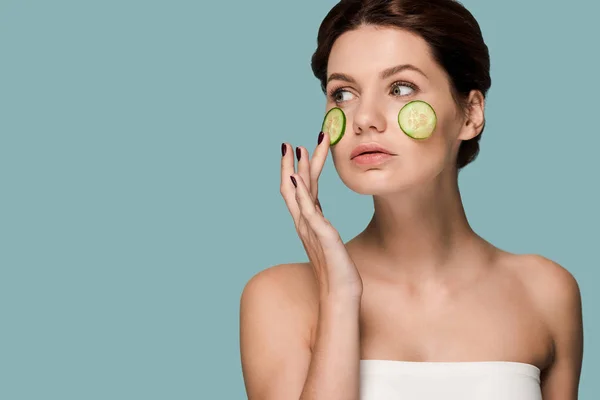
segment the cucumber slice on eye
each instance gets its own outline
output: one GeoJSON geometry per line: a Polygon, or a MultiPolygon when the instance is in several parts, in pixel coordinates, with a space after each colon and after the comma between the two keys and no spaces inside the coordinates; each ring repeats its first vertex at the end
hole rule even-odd
{"type": "Polygon", "coordinates": [[[334,145],[339,142],[344,134],[345,130],[346,122],[346,117],[343,111],[340,108],[336,107],[329,110],[326,114],[324,118],[321,130],[325,133],[328,133],[330,138],[330,145],[334,145]]]}
{"type": "Polygon", "coordinates": [[[407,103],[403,106],[398,115],[398,122],[402,131],[411,138],[418,139],[426,139],[432,134],[436,126],[437,119],[436,114],[432,107],[427,102],[419,100],[415,100],[407,103]]]}

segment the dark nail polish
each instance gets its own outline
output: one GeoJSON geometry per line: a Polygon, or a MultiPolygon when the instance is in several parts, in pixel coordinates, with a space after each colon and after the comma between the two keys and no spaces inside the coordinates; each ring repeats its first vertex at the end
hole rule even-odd
{"type": "Polygon", "coordinates": [[[301,158],[301,150],[298,146],[296,149],[296,153],[297,159],[299,162],[301,158]]]}
{"type": "Polygon", "coordinates": [[[291,180],[295,187],[297,187],[297,183],[295,178],[292,176],[290,176],[291,180]]]}
{"type": "Polygon", "coordinates": [[[287,149],[287,147],[285,143],[282,143],[281,148],[282,156],[285,156],[287,149]]]}
{"type": "Polygon", "coordinates": [[[324,133],[322,131],[319,134],[318,139],[318,143],[319,145],[322,141],[324,137],[324,133]]]}

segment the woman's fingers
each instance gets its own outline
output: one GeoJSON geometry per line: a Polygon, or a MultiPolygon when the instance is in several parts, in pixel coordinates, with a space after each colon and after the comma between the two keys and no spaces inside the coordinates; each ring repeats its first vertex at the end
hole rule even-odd
{"type": "Polygon", "coordinates": [[[314,154],[311,159],[307,149],[301,146],[295,148],[287,143],[282,144],[281,174],[280,191],[293,218],[296,225],[301,214],[299,203],[295,199],[294,187],[290,185],[291,181],[290,177],[295,173],[300,177],[309,196],[313,201],[312,206],[322,217],[322,209],[318,197],[318,180],[320,176],[329,151],[330,144],[330,139],[328,133],[320,132],[317,141],[317,146],[314,154]],[[294,156],[297,160],[297,173],[295,172],[294,163],[294,156]]]}
{"type": "Polygon", "coordinates": [[[290,176],[295,173],[294,166],[294,156],[292,152],[293,147],[284,142],[282,145],[281,172],[280,192],[290,212],[295,223],[297,222],[300,215],[300,211],[296,200],[295,199],[295,191],[294,187],[290,181],[290,176]]]}
{"type": "Polygon", "coordinates": [[[320,132],[317,145],[310,163],[310,182],[309,186],[310,192],[313,198],[318,200],[318,181],[321,173],[329,151],[330,143],[330,139],[328,133],[320,132]]]}
{"type": "Polygon", "coordinates": [[[295,198],[298,204],[302,216],[308,223],[313,231],[319,236],[323,238],[330,234],[331,234],[329,225],[318,209],[302,177],[298,174],[292,174],[290,178],[296,188],[295,198]]]}
{"type": "Polygon", "coordinates": [[[301,146],[297,146],[296,149],[296,157],[298,161],[298,165],[297,172],[302,178],[310,190],[310,173],[311,163],[309,157],[308,151],[301,146]]]}
{"type": "Polygon", "coordinates": [[[318,198],[316,200],[316,204],[321,214],[323,215],[323,212],[322,207],[318,198]]]}

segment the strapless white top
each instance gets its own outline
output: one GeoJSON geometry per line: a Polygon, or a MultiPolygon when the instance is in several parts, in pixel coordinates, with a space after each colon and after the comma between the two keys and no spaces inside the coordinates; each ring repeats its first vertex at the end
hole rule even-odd
{"type": "Polygon", "coordinates": [[[360,400],[542,400],[540,381],[540,369],[533,365],[524,363],[503,361],[447,362],[426,362],[383,360],[360,360],[360,400]]]}

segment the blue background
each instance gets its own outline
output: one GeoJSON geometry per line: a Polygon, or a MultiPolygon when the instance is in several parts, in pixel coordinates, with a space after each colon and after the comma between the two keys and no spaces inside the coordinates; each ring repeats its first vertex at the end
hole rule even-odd
{"type": "MultiPolygon", "coordinates": [[[[314,149],[324,109],[324,98],[309,68],[318,26],[335,1],[107,1],[0,1],[0,399],[245,399],[239,356],[238,300],[245,283],[257,272],[275,264],[307,260],[279,191],[280,143],[284,141],[314,149]]],[[[516,253],[540,253],[562,264],[578,278],[584,302],[585,352],[581,386],[582,399],[599,397],[600,315],[592,306],[600,300],[598,251],[600,143],[597,124],[600,63],[596,41],[600,36],[597,2],[574,0],[568,2],[480,1],[464,1],[480,23],[491,52],[493,82],[487,104],[487,122],[479,158],[459,175],[468,217],[475,230],[496,245],[516,253]]],[[[371,199],[351,192],[339,179],[329,157],[321,179],[321,203],[345,241],[361,231],[372,215],[371,199]]]]}

